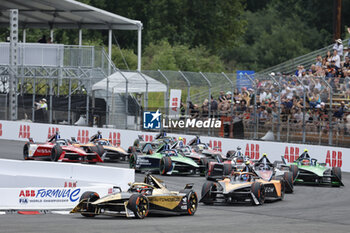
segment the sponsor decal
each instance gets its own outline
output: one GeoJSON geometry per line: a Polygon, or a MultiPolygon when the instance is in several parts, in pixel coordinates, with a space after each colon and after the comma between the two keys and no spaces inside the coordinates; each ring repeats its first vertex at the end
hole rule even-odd
{"type": "Polygon", "coordinates": [[[73,182],[65,182],[64,185],[65,189],[66,187],[73,188],[71,187],[76,188],[77,186],[77,181],[73,182]]]}
{"type": "Polygon", "coordinates": [[[19,194],[19,202],[23,204],[34,203],[56,202],[75,202],[79,200],[80,194],[79,196],[81,189],[79,188],[76,189],[72,188],[41,188],[43,189],[33,190],[21,190],[19,194]]]}
{"type": "Polygon", "coordinates": [[[289,162],[293,162],[297,159],[299,158],[299,153],[300,149],[297,147],[290,147],[286,146],[285,151],[284,158],[289,162]]]}
{"type": "Polygon", "coordinates": [[[77,140],[80,142],[84,144],[89,142],[89,131],[87,130],[80,130],[79,129],[78,134],[77,140]]]}
{"type": "Polygon", "coordinates": [[[121,144],[121,136],[119,132],[110,132],[109,135],[109,139],[113,145],[120,146],[121,144]]]}
{"type": "Polygon", "coordinates": [[[149,142],[153,141],[153,136],[151,135],[141,135],[145,142],[149,142]]]}
{"type": "Polygon", "coordinates": [[[259,146],[259,144],[251,144],[247,143],[245,152],[245,156],[247,156],[251,159],[259,159],[260,155],[259,146]]]}
{"type": "Polygon", "coordinates": [[[156,112],[148,112],[150,111],[144,112],[143,119],[143,128],[146,129],[160,129],[161,127],[161,114],[158,109],[156,112]]]}
{"type": "Polygon", "coordinates": [[[21,124],[20,126],[18,138],[29,138],[30,136],[30,126],[28,125],[23,125],[21,124]]]}
{"type": "Polygon", "coordinates": [[[333,167],[342,167],[342,151],[333,151],[327,150],[326,158],[325,162],[328,166],[333,167]]]}
{"type": "Polygon", "coordinates": [[[36,150],[37,153],[44,154],[51,154],[51,150],[46,148],[40,148],[36,150]]]}
{"type": "Polygon", "coordinates": [[[1,137],[3,132],[2,129],[2,123],[0,123],[0,137],[1,137]]]}
{"type": "Polygon", "coordinates": [[[52,136],[57,132],[59,132],[59,131],[58,127],[49,127],[48,132],[48,136],[47,137],[48,139],[52,136]]]}
{"type": "Polygon", "coordinates": [[[210,118],[206,120],[196,119],[191,119],[189,118],[185,120],[179,120],[171,119],[174,117],[170,116],[168,120],[164,119],[161,121],[161,114],[158,109],[156,112],[144,112],[143,124],[143,128],[146,129],[150,129],[171,128],[221,128],[221,123],[223,123],[219,120],[214,118],[210,118]]]}
{"type": "Polygon", "coordinates": [[[219,151],[222,152],[222,142],[219,140],[210,140],[209,142],[209,146],[215,150],[215,151],[219,151]]]}

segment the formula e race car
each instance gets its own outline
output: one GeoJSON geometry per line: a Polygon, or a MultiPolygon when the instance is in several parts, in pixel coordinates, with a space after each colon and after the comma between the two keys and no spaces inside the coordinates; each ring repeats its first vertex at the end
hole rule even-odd
{"type": "Polygon", "coordinates": [[[129,162],[130,168],[134,168],[136,172],[137,171],[158,171],[162,175],[181,174],[186,175],[192,174],[196,174],[200,167],[191,159],[184,156],[175,149],[164,149],[164,145],[160,146],[157,150],[153,150],[152,144],[145,144],[142,150],[134,147],[133,146],[132,153],[129,158],[129,162]]]}
{"type": "Polygon", "coordinates": [[[111,143],[110,140],[106,139],[95,139],[94,141],[87,144],[80,144],[73,136],[72,139],[72,144],[76,147],[86,148],[95,146],[99,149],[98,153],[105,162],[105,159],[116,161],[114,160],[124,160],[124,161],[128,158],[128,154],[124,149],[119,146],[116,146],[111,143]]]}
{"type": "MultiPolygon", "coordinates": [[[[305,157],[300,157],[291,164],[298,167],[298,173],[295,180],[295,184],[307,184],[326,185],[330,185],[336,187],[345,186],[342,182],[342,175],[340,167],[333,167],[331,168],[327,167],[325,163],[318,163],[316,159],[307,156],[305,157]]],[[[283,157],[282,159],[285,165],[287,164],[283,157]]]]}
{"type": "Polygon", "coordinates": [[[221,180],[215,182],[207,181],[202,185],[201,199],[200,201],[207,205],[215,203],[233,204],[234,203],[251,203],[254,205],[262,205],[267,200],[283,200],[285,192],[285,179],[272,179],[273,175],[273,172],[267,170],[265,175],[260,177],[254,172],[234,172],[231,177],[227,177],[221,180]]]}
{"type": "Polygon", "coordinates": [[[115,192],[104,197],[100,198],[98,194],[94,192],[86,192],[82,194],[79,204],[70,213],[79,213],[86,217],[93,217],[97,215],[126,216],[141,219],[145,218],[148,214],[153,212],[166,213],[174,213],[188,215],[194,215],[197,209],[198,202],[196,193],[192,188],[194,184],[187,184],[184,189],[177,192],[168,190],[160,179],[158,179],[151,175],[147,174],[143,183],[134,183],[130,184],[130,188],[126,192],[122,192],[120,188],[114,188],[119,190],[119,192],[115,192]]]}
{"type": "Polygon", "coordinates": [[[33,159],[41,160],[45,160],[71,162],[86,162],[90,163],[103,162],[99,154],[102,149],[95,145],[87,147],[82,148],[78,148],[72,145],[71,141],[64,139],[59,139],[53,142],[40,143],[36,143],[30,138],[28,142],[24,145],[23,150],[23,155],[25,160],[35,160],[33,159]]]}

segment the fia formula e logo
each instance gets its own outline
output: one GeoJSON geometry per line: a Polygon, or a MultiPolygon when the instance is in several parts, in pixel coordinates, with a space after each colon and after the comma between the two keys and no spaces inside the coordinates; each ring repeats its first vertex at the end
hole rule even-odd
{"type": "Polygon", "coordinates": [[[143,128],[146,129],[160,129],[161,127],[161,114],[158,109],[156,112],[144,112],[143,121],[143,128]]]}

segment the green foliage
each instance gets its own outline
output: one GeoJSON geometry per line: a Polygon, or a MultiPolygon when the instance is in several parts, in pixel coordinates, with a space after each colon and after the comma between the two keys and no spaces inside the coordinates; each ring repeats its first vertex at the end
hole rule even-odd
{"type": "Polygon", "coordinates": [[[143,56],[143,69],[150,70],[178,70],[211,72],[220,72],[224,69],[224,65],[218,56],[210,55],[210,52],[203,47],[203,46],[190,49],[189,46],[181,45],[176,45],[172,46],[166,41],[162,41],[156,44],[152,43],[145,49],[143,56]]]}

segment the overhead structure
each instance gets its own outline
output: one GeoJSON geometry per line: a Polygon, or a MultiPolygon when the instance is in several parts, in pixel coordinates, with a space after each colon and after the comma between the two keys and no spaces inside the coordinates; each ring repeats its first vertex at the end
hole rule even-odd
{"type": "Polygon", "coordinates": [[[126,93],[126,81],[124,77],[126,77],[128,81],[129,86],[127,91],[130,93],[135,93],[158,92],[166,92],[167,88],[164,84],[154,79],[147,75],[143,74],[142,75],[146,80],[144,80],[138,72],[116,72],[108,77],[96,83],[92,87],[92,91],[103,90],[107,90],[111,93],[126,93]],[[147,84],[146,81],[147,80],[147,84]]]}
{"type": "MultiPolygon", "coordinates": [[[[54,28],[69,29],[86,29],[109,30],[132,30],[137,30],[138,42],[138,70],[141,70],[141,37],[142,23],[139,21],[130,19],[77,1],[71,0],[32,0],[28,1],[18,0],[0,0],[0,27],[8,27],[10,20],[10,9],[18,9],[19,15],[19,27],[23,29],[32,28],[40,28],[53,30],[54,28]]],[[[111,46],[112,37],[110,32],[109,34],[109,46],[111,46]]],[[[81,37],[81,32],[79,32],[80,37],[81,37]]]]}

